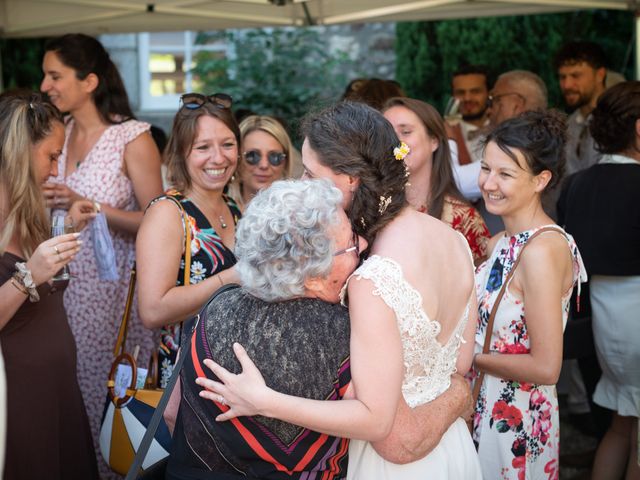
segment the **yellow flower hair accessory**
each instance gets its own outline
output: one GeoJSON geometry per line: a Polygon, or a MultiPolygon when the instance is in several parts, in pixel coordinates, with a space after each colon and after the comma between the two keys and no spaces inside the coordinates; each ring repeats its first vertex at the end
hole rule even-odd
{"type": "Polygon", "coordinates": [[[396,160],[404,160],[409,153],[410,153],[410,149],[408,145],[406,144],[407,143],[401,142],[399,146],[394,148],[393,153],[395,157],[396,160]]]}

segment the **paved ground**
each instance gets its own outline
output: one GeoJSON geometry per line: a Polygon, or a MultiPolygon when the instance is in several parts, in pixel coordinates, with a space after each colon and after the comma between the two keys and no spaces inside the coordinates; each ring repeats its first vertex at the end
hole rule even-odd
{"type": "Polygon", "coordinates": [[[593,458],[597,444],[596,439],[583,433],[570,423],[566,411],[562,406],[564,398],[560,397],[560,411],[561,427],[560,434],[561,438],[560,443],[560,480],[589,480],[591,469],[587,465],[593,458]]]}

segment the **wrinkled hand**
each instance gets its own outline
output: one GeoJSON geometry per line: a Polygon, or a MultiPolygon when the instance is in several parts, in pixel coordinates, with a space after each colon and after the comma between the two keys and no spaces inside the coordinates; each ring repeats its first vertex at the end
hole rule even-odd
{"type": "Polygon", "coordinates": [[[203,377],[196,378],[196,383],[204,388],[199,395],[203,398],[211,400],[219,404],[228,406],[228,410],[216,417],[216,421],[225,421],[240,416],[247,416],[258,415],[262,413],[262,406],[271,391],[266,385],[260,372],[239,343],[233,343],[234,352],[242,367],[242,372],[236,375],[230,372],[215,362],[209,359],[204,360],[204,364],[219,378],[220,382],[203,377]]]}
{"type": "Polygon", "coordinates": [[[61,269],[73,259],[80,249],[81,242],[79,239],[79,233],[72,233],[54,237],[43,242],[38,246],[31,257],[27,262],[27,267],[31,272],[34,283],[38,286],[49,280],[61,269]]]}
{"type": "Polygon", "coordinates": [[[69,210],[68,215],[71,219],[71,221],[76,231],[80,231],[85,228],[85,227],[89,221],[96,217],[97,213],[95,209],[94,203],[89,200],[82,199],[74,202],[69,210]]]}
{"type": "Polygon", "coordinates": [[[475,414],[475,405],[473,401],[472,392],[468,381],[462,376],[458,374],[454,374],[451,378],[451,389],[458,391],[460,417],[461,417],[468,423],[472,421],[475,414]]]}
{"type": "Polygon", "coordinates": [[[84,198],[64,184],[58,183],[49,183],[44,184],[42,188],[46,203],[46,206],[50,208],[55,208],[69,210],[71,206],[75,201],[84,200],[84,198]]]}

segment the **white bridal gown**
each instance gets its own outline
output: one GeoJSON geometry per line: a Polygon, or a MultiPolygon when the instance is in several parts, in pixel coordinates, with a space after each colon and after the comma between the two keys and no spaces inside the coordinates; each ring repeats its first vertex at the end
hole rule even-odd
{"type": "MultiPolygon", "coordinates": [[[[429,319],[423,309],[421,294],[404,279],[400,265],[391,259],[374,255],[369,258],[354,272],[353,276],[371,280],[375,286],[374,294],[379,296],[395,312],[403,344],[405,371],[402,390],[405,401],[412,408],[432,401],[449,388],[451,376],[454,372],[460,344],[469,313],[467,308],[446,344],[442,345],[436,340],[442,326],[436,321],[429,319]]],[[[390,463],[377,454],[369,442],[360,440],[351,440],[349,449],[348,480],[413,480],[424,479],[473,480],[482,478],[478,457],[465,422],[459,417],[445,433],[437,447],[425,457],[412,463],[401,465],[390,463]]]]}

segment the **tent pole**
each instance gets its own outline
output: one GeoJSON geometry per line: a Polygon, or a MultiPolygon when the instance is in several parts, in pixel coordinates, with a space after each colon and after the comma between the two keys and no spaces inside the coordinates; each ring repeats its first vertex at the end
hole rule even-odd
{"type": "Polygon", "coordinates": [[[638,9],[633,13],[635,13],[634,18],[634,22],[635,30],[634,32],[636,40],[636,80],[640,80],[640,9],[638,9]]]}
{"type": "Polygon", "coordinates": [[[4,90],[4,87],[2,69],[2,52],[0,48],[0,92],[1,94],[4,90]]]}

